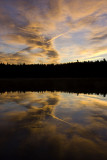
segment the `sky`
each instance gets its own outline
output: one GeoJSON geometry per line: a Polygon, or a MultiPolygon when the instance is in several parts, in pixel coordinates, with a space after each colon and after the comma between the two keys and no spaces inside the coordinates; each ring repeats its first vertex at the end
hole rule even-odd
{"type": "Polygon", "coordinates": [[[0,63],[20,64],[23,63],[29,64],[40,63],[62,63],[73,62],[78,60],[81,61],[96,60],[107,59],[107,0],[0,0],[0,63]]]}

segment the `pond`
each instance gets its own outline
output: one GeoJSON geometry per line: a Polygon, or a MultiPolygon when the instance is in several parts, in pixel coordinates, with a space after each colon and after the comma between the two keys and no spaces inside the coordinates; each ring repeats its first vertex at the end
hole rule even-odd
{"type": "Polygon", "coordinates": [[[33,92],[29,91],[25,92],[20,92],[16,91],[14,92],[5,92],[0,94],[0,159],[7,160],[28,159],[30,160],[35,159],[66,160],[107,160],[107,96],[99,95],[96,94],[70,93],[58,91],[45,91],[33,92]]]}

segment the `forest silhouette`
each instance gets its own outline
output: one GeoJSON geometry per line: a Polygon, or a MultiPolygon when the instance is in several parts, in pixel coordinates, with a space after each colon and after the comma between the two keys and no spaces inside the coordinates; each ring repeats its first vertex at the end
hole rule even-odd
{"type": "Polygon", "coordinates": [[[80,61],[70,63],[58,64],[29,64],[31,65],[25,64],[18,64],[20,65],[12,64],[5,64],[1,63],[0,66],[0,78],[91,78],[91,77],[95,78],[99,78],[101,77],[106,78],[107,76],[107,70],[106,72],[107,66],[107,61],[104,59],[100,61],[94,61],[96,62],[91,61],[85,62],[78,62],[80,61]]]}
{"type": "Polygon", "coordinates": [[[104,59],[100,61],[94,61],[96,62],[90,61],[78,62],[80,61],[70,63],[58,64],[17,64],[19,65],[13,64],[7,64],[1,63],[0,66],[0,78],[107,78],[107,70],[106,72],[107,66],[107,61],[104,59]]]}

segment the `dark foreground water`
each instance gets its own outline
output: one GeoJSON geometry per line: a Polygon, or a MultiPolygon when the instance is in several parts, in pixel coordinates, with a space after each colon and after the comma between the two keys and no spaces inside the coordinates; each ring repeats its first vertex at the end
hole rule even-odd
{"type": "Polygon", "coordinates": [[[52,160],[107,160],[107,96],[101,94],[97,95],[97,94],[70,93],[58,91],[50,92],[51,91],[37,92],[33,92],[29,91],[25,92],[8,92],[4,91],[6,92],[0,94],[0,160],[23,160],[21,159],[30,160],[37,160],[41,159],[52,160]]]}

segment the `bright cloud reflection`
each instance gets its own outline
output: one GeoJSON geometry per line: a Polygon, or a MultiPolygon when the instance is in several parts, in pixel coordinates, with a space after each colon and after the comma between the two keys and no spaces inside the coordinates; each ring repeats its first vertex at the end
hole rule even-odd
{"type": "Polygon", "coordinates": [[[72,159],[78,159],[82,160],[91,159],[104,160],[107,158],[107,154],[106,150],[107,144],[106,142],[107,138],[107,97],[103,97],[98,95],[88,95],[80,94],[80,95],[68,93],[54,92],[38,92],[27,92],[23,93],[13,92],[6,93],[6,92],[0,95],[0,150],[2,158],[9,158],[13,159],[17,157],[18,159],[22,158],[29,159],[29,157],[41,159],[45,158],[50,159],[65,159],[63,160],[72,159]],[[6,149],[6,155],[4,153],[6,149]]]}

